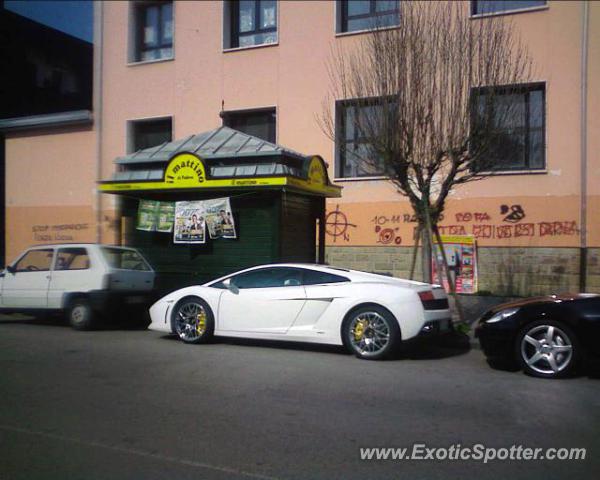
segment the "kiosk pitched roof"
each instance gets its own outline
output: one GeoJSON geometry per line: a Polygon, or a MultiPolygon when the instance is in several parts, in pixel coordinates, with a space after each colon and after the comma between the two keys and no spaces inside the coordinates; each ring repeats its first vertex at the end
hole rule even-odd
{"type": "Polygon", "coordinates": [[[138,151],[128,155],[116,158],[115,163],[124,165],[141,163],[166,162],[178,153],[185,152],[193,153],[201,158],[206,160],[232,158],[275,156],[283,156],[295,158],[301,160],[306,160],[306,156],[284,147],[224,126],[219,128],[170,142],[166,142],[158,146],[138,151]]]}
{"type": "MultiPolygon", "coordinates": [[[[340,197],[341,187],[331,184],[327,172],[327,166],[321,157],[303,155],[295,151],[227,127],[223,126],[216,129],[142,150],[116,159],[115,163],[121,165],[109,180],[100,181],[100,190],[107,193],[129,192],[136,195],[159,191],[202,190],[215,189],[225,191],[244,189],[286,188],[307,194],[334,197],[340,197]],[[168,169],[183,157],[196,159],[201,175],[194,171],[187,176],[176,175],[168,169]],[[190,181],[195,175],[199,178],[198,182],[190,181]]],[[[186,164],[183,168],[192,168],[186,164]]]]}

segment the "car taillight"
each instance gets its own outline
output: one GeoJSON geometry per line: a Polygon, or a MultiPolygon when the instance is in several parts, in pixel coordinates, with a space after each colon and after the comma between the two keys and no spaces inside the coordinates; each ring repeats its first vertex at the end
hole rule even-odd
{"type": "Polygon", "coordinates": [[[435,298],[432,291],[430,290],[426,290],[428,291],[424,291],[418,292],[418,294],[422,302],[425,302],[435,300],[435,298]]]}

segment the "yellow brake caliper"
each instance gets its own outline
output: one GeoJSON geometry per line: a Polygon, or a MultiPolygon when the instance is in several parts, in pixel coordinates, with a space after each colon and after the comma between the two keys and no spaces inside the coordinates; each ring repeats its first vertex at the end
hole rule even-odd
{"type": "Polygon", "coordinates": [[[357,341],[361,340],[368,325],[368,320],[364,319],[363,320],[359,320],[356,324],[354,328],[353,334],[356,341],[357,341]]]}
{"type": "Polygon", "coordinates": [[[206,328],[206,313],[203,309],[197,316],[197,324],[196,329],[198,334],[201,335],[203,334],[206,328]]]}

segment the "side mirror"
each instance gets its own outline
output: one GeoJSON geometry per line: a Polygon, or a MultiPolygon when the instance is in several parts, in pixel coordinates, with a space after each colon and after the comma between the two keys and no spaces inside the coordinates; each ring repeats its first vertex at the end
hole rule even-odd
{"type": "Polygon", "coordinates": [[[6,266],[6,271],[10,273],[13,273],[14,274],[16,270],[15,269],[13,266],[9,265],[6,266]]]}
{"type": "Polygon", "coordinates": [[[231,282],[231,279],[226,279],[223,283],[229,291],[230,291],[234,294],[239,294],[239,289],[236,285],[231,282]]]}

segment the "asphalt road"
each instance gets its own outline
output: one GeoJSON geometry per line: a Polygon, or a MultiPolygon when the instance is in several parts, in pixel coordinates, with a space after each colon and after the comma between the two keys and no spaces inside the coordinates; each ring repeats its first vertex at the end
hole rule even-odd
{"type": "Polygon", "coordinates": [[[600,471],[600,409],[599,380],[585,377],[559,381],[537,380],[517,373],[489,369],[480,351],[439,347],[412,352],[390,362],[360,361],[337,348],[281,345],[271,343],[226,341],[204,346],[189,346],[155,332],[141,330],[76,332],[64,326],[0,319],[0,479],[274,479],[480,478],[542,479],[595,477],[600,471]],[[586,461],[493,461],[487,464],[472,461],[400,460],[360,461],[359,447],[411,447],[416,442],[432,447],[482,444],[488,447],[586,447],[586,461]]]}

